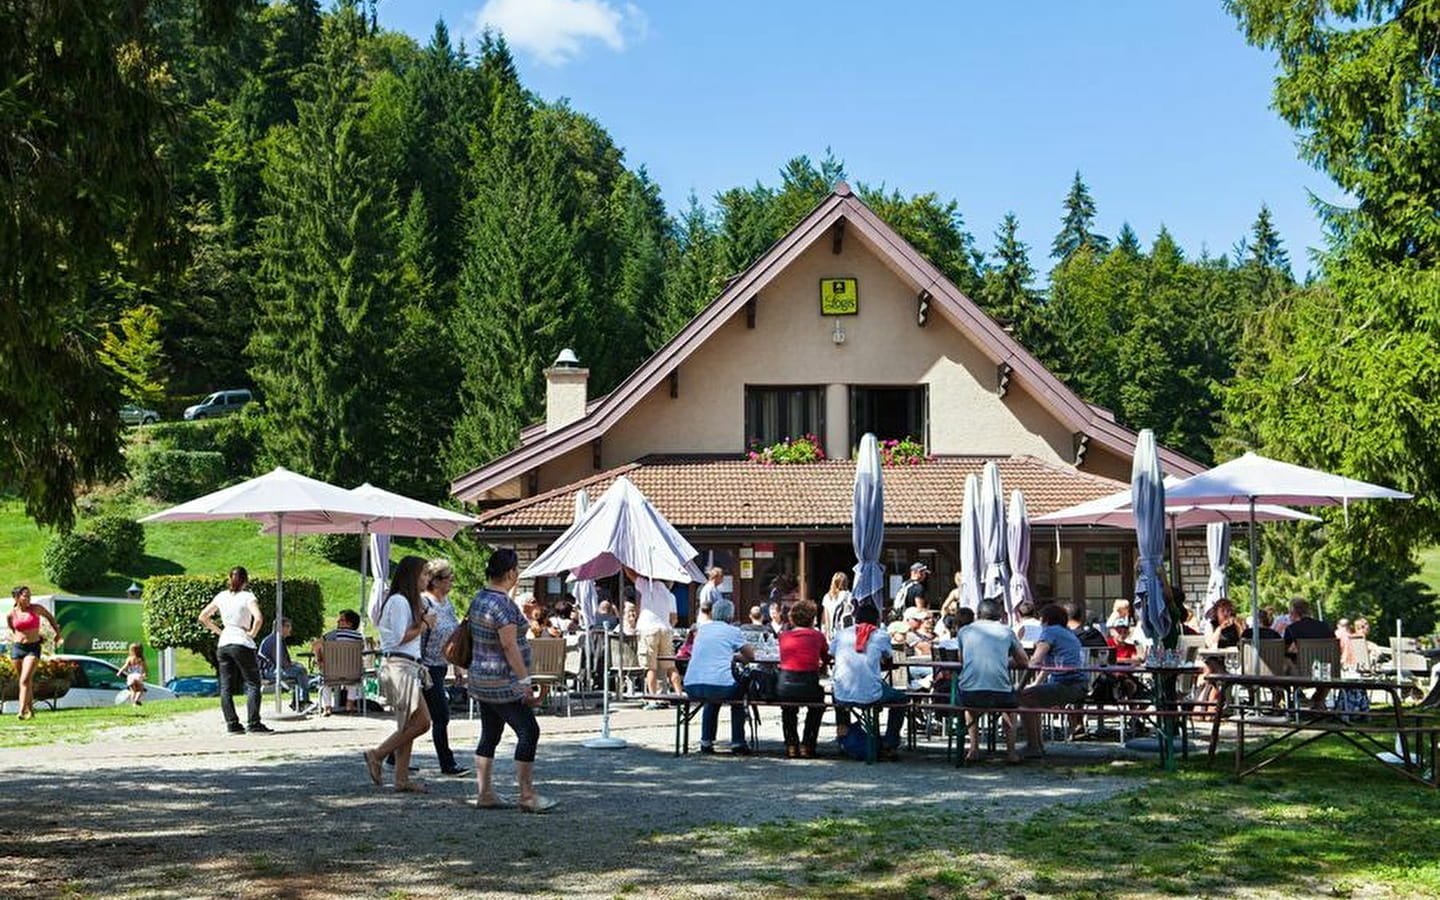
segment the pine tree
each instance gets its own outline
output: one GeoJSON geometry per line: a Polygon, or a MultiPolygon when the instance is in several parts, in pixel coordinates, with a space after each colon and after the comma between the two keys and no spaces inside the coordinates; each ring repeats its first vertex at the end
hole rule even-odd
{"type": "Polygon", "coordinates": [[[996,233],[995,262],[985,273],[985,286],[981,295],[983,307],[990,315],[1006,325],[1019,343],[1039,356],[1043,356],[1049,343],[1042,331],[1038,298],[1033,286],[1035,272],[1029,261],[1029,247],[1018,238],[1018,218],[1012,213],[1007,213],[996,233]]]}
{"type": "Polygon", "coordinates": [[[1081,249],[1089,249],[1098,254],[1107,253],[1109,246],[1108,239],[1092,230],[1096,213],[1096,207],[1078,169],[1064,203],[1065,214],[1062,221],[1062,228],[1052,244],[1052,256],[1064,262],[1081,249]]]}
{"type": "Polygon", "coordinates": [[[353,484],[366,480],[387,483],[389,473],[377,472],[370,464],[383,457],[382,446],[394,437],[384,427],[386,384],[385,337],[395,325],[392,304],[395,209],[388,187],[380,182],[360,127],[363,97],[356,47],[365,27],[354,2],[343,3],[326,23],[317,64],[307,73],[315,99],[298,103],[298,122],[273,131],[264,176],[267,213],[259,228],[261,266],[257,330],[250,343],[254,375],[266,406],[265,450],[270,459],[324,480],[353,484]]]}
{"type": "Polygon", "coordinates": [[[1139,257],[1143,251],[1138,237],[1128,222],[1124,222],[1116,242],[1116,249],[1132,257],[1139,257]]]}
{"type": "Polygon", "coordinates": [[[676,234],[670,246],[662,310],[654,325],[654,349],[681,329],[723,289],[725,273],[720,254],[719,241],[707,211],[692,192],[675,228],[676,234]]]}
{"type": "MultiPolygon", "coordinates": [[[[555,195],[561,174],[555,146],[535,137],[533,112],[517,81],[500,82],[495,87],[493,109],[484,129],[477,130],[471,150],[474,161],[472,196],[467,208],[468,228],[452,331],[457,352],[465,367],[460,393],[461,409],[444,458],[447,472],[464,472],[514,447],[521,424],[543,416],[543,370],[586,326],[582,317],[574,315],[576,298],[583,298],[588,290],[583,269],[577,262],[575,232],[559,215],[560,198],[555,195]]],[[[499,73],[513,73],[513,65],[491,56],[509,57],[502,43],[491,43],[480,68],[499,73]]]]}
{"type": "Polygon", "coordinates": [[[138,405],[147,406],[156,404],[163,398],[166,388],[166,379],[163,372],[165,357],[161,336],[160,312],[154,305],[144,304],[123,311],[117,329],[107,330],[98,353],[101,362],[118,375],[121,381],[120,393],[128,400],[138,405]]]}

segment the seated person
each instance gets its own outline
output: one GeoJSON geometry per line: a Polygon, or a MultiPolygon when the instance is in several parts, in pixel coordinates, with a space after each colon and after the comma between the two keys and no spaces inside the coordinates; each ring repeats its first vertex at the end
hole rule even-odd
{"type": "Polygon", "coordinates": [[[803,737],[799,729],[799,709],[790,705],[782,709],[782,726],[788,757],[813,758],[824,712],[824,690],[818,678],[827,660],[827,647],[824,635],[814,624],[818,612],[815,604],[807,600],[798,600],[789,609],[790,626],[779,636],[779,669],[777,687],[777,698],[789,701],[814,701],[815,705],[807,706],[803,737]]]}
{"type": "MultiPolygon", "coordinates": [[[[1290,621],[1283,633],[1286,655],[1293,669],[1297,656],[1296,641],[1301,640],[1334,638],[1334,634],[1331,628],[1323,622],[1310,617],[1308,601],[1303,598],[1297,597],[1290,602],[1290,621]]],[[[1310,702],[1313,709],[1323,709],[1330,689],[1326,687],[1316,687],[1310,702]]],[[[1310,676],[1309,672],[1295,672],[1301,676],[1310,676]]]]}
{"type": "Polygon", "coordinates": [[[1042,626],[1036,614],[1036,606],[1033,601],[1023,600],[1016,609],[1016,615],[1018,619],[1014,627],[1016,633],[1023,645],[1033,646],[1037,640],[1042,626]]]}
{"type": "MultiPolygon", "coordinates": [[[[849,729],[850,713],[843,705],[859,706],[905,701],[906,693],[887,684],[881,673],[882,660],[887,662],[892,656],[891,644],[880,625],[880,611],[872,601],[858,603],[855,613],[855,624],[839,631],[831,642],[830,651],[834,660],[832,692],[837,708],[837,728],[841,737],[849,729]]],[[[906,710],[903,706],[892,706],[888,711],[888,718],[882,745],[882,758],[896,759],[906,710]]]]}
{"type": "MultiPolygon", "coordinates": [[[[1260,640],[1278,640],[1282,638],[1281,634],[1273,628],[1273,612],[1267,607],[1263,607],[1259,610],[1260,630],[1260,640]]],[[[1241,634],[1242,641],[1251,641],[1253,637],[1253,629],[1248,619],[1241,634]]]]}
{"type": "Polygon", "coordinates": [[[742,632],[765,635],[773,635],[774,633],[767,621],[761,606],[755,605],[750,608],[748,622],[738,627],[742,632]]]}
{"type": "MultiPolygon", "coordinates": [[[[968,739],[966,762],[979,761],[978,708],[995,709],[1013,708],[1017,705],[1011,675],[1011,667],[1024,669],[1029,661],[1017,634],[1000,621],[1001,606],[993,600],[984,600],[979,604],[976,621],[961,632],[959,638],[962,667],[958,680],[960,704],[968,707],[965,714],[968,739]]],[[[1020,761],[1016,746],[1016,725],[1014,713],[1006,712],[1004,721],[1008,760],[1013,763],[1020,761]]]]}
{"type": "MultiPolygon", "coordinates": [[[[1225,598],[1219,598],[1212,609],[1213,626],[1205,637],[1205,649],[1222,649],[1237,648],[1243,639],[1243,633],[1232,602],[1225,598]]],[[[1212,707],[1218,702],[1218,691],[1214,684],[1208,681],[1208,676],[1223,673],[1226,666],[1224,654],[1202,654],[1203,672],[1196,678],[1195,701],[1199,706],[1212,707]]]]}
{"type": "MultiPolygon", "coordinates": [[[[365,639],[359,630],[360,617],[357,611],[347,609],[341,611],[337,616],[336,627],[325,633],[322,638],[312,643],[311,649],[317,664],[323,667],[324,659],[323,645],[325,641],[350,641],[361,643],[365,639]]],[[[353,712],[356,708],[356,697],[346,697],[346,688],[342,686],[334,690],[322,684],[320,701],[323,713],[327,715],[334,711],[335,700],[334,693],[338,689],[345,709],[353,712]]]]}
{"type": "MultiPolygon", "coordinates": [[[[1042,626],[1030,663],[1032,667],[1052,669],[1041,673],[1036,681],[1020,692],[1021,705],[1031,707],[1066,707],[1083,701],[1088,691],[1088,677],[1081,669],[1085,663],[1084,651],[1078,637],[1068,628],[1068,614],[1062,606],[1051,603],[1041,608],[1038,615],[1042,626]]],[[[1033,757],[1043,755],[1043,736],[1038,713],[1025,713],[1024,721],[1027,738],[1025,756],[1033,757]]],[[[1071,716],[1072,733],[1081,722],[1078,716],[1071,716]]]]}
{"type": "Polygon", "coordinates": [[[303,708],[309,705],[309,674],[303,666],[293,662],[284,640],[290,636],[292,631],[292,621],[287,617],[280,620],[281,639],[277,653],[275,632],[273,631],[262,640],[257,652],[257,658],[263,679],[275,681],[277,670],[281,681],[292,683],[299,707],[303,708]]]}
{"type": "MultiPolygon", "coordinates": [[[[720,702],[738,700],[744,697],[745,686],[734,678],[732,663],[736,661],[748,662],[754,659],[754,651],[731,621],[734,613],[733,603],[727,599],[717,599],[712,604],[711,621],[695,626],[692,630],[695,636],[690,659],[684,679],[684,691],[689,696],[706,702],[702,712],[700,753],[714,753],[714,743],[718,728],[720,702]]],[[[746,709],[743,703],[732,703],[730,746],[732,755],[748,755],[750,751],[745,736],[746,709]]]]}
{"type": "MultiPolygon", "coordinates": [[[[1110,627],[1110,635],[1107,641],[1112,650],[1114,663],[1119,666],[1133,666],[1139,663],[1139,653],[1137,644],[1133,641],[1130,635],[1131,628],[1128,622],[1118,622],[1110,627]]],[[[1139,691],[1139,683],[1132,675],[1125,673],[1111,673],[1104,679],[1115,702],[1127,703],[1135,698],[1139,691]]]]}

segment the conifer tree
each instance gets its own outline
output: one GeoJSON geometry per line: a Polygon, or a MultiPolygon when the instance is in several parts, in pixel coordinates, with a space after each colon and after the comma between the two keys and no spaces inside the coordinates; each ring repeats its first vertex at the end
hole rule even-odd
{"type": "Polygon", "coordinates": [[[1097,208],[1078,169],[1064,203],[1065,214],[1062,221],[1062,229],[1057,235],[1052,246],[1052,256],[1064,261],[1083,248],[1102,254],[1109,250],[1109,239],[1092,230],[1097,208]]]}
{"type": "Polygon", "coordinates": [[[675,334],[723,290],[725,273],[720,253],[719,243],[707,211],[692,192],[675,228],[675,239],[671,242],[662,309],[654,324],[654,350],[675,334]]]}
{"type": "Polygon", "coordinates": [[[317,62],[308,73],[315,99],[298,103],[298,123],[271,132],[271,150],[264,172],[266,214],[259,227],[261,269],[257,328],[250,344],[254,376],[266,407],[265,450],[269,459],[320,479],[347,484],[391,480],[372,466],[392,436],[385,428],[385,346],[395,324],[392,304],[395,210],[388,187],[381,183],[360,127],[363,97],[357,50],[365,25],[353,0],[342,4],[326,22],[317,62]]]}
{"type": "Polygon", "coordinates": [[[1128,222],[1124,222],[1116,242],[1116,249],[1132,257],[1141,256],[1142,248],[1138,237],[1128,222]]]}
{"type": "Polygon", "coordinates": [[[144,304],[123,311],[117,327],[106,332],[99,351],[99,360],[120,377],[120,393],[128,400],[138,405],[145,406],[157,404],[163,397],[166,389],[166,380],[163,370],[165,357],[161,336],[160,312],[154,305],[144,304]]]}
{"type": "Polygon", "coordinates": [[[1018,218],[1012,213],[1007,213],[995,235],[994,263],[985,273],[984,289],[981,298],[986,312],[1007,326],[1017,341],[1033,353],[1043,358],[1049,346],[1042,331],[1038,300],[1033,284],[1035,273],[1028,256],[1029,247],[1018,238],[1018,218]]]}

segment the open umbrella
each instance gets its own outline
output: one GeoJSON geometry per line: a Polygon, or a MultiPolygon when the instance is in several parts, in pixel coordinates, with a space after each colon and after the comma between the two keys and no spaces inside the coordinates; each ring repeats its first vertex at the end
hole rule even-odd
{"type": "MultiPolygon", "coordinates": [[[[593,625],[596,615],[596,593],[593,581],[588,579],[580,579],[571,577],[571,590],[579,609],[581,624],[587,630],[593,625]]],[[[574,512],[574,522],[578,523],[584,518],[590,506],[587,490],[581,489],[575,493],[574,512]]]]}
{"type": "Polygon", "coordinates": [[[999,601],[1004,607],[1008,590],[1008,563],[1006,547],[1007,540],[1005,500],[997,464],[992,461],[986,463],[981,480],[981,489],[979,506],[981,543],[983,552],[982,598],[999,601]]]}
{"type": "Polygon", "coordinates": [[[867,601],[883,609],[884,571],[879,561],[883,540],[884,520],[883,479],[877,439],[874,434],[868,433],[862,437],[858,451],[854,485],[854,505],[852,521],[852,543],[857,562],[854,568],[854,583],[853,596],[856,603],[867,601]]]}
{"type": "Polygon", "coordinates": [[[1183,481],[1168,492],[1171,499],[1202,503],[1246,504],[1250,511],[1250,536],[1249,545],[1252,610],[1252,633],[1255,643],[1255,659],[1259,660],[1258,550],[1256,545],[1255,512],[1261,502],[1301,505],[1348,505],[1349,501],[1363,499],[1412,499],[1410,494],[1350,478],[1275,460],[1249,452],[1243,455],[1183,481]]]}
{"type": "MultiPolygon", "coordinates": [[[[276,611],[272,628],[278,643],[280,622],[283,617],[283,536],[286,528],[322,527],[344,532],[372,513],[366,502],[349,491],[278,467],[272,472],[200,497],[143,518],[141,522],[173,522],[251,519],[262,523],[276,534],[276,611]]],[[[281,705],[281,683],[277,678],[275,688],[277,714],[281,705]]]]}
{"type": "Polygon", "coordinates": [[[1033,602],[1033,593],[1028,577],[1031,537],[1025,501],[1021,490],[1012,491],[1007,523],[1008,537],[1007,545],[1010,574],[1009,594],[1011,619],[1015,620],[1015,610],[1024,602],[1033,602]]]}
{"type": "Polygon", "coordinates": [[[1140,560],[1136,586],[1137,599],[1143,598],[1140,617],[1146,633],[1153,645],[1159,645],[1169,635],[1171,620],[1163,592],[1160,574],[1165,550],[1165,489],[1162,479],[1153,431],[1144,428],[1138,437],[1132,467],[1132,501],[1140,560]]]}
{"type": "Polygon", "coordinates": [[[590,580],[612,576],[625,567],[650,579],[674,582],[703,582],[704,576],[692,560],[699,552],[683,538],[627,478],[621,475],[580,520],[576,521],[521,573],[522,578],[569,573],[577,579],[590,580]]]}
{"type": "Polygon", "coordinates": [[[976,611],[983,594],[984,547],[981,536],[980,515],[980,500],[981,490],[979,476],[971,472],[966,478],[964,487],[960,539],[960,560],[961,564],[960,603],[965,608],[976,611]]]}
{"type": "Polygon", "coordinates": [[[1230,526],[1228,522],[1213,522],[1206,526],[1207,559],[1210,572],[1201,616],[1205,618],[1218,600],[1228,596],[1228,576],[1226,570],[1230,548],[1230,526]]]}

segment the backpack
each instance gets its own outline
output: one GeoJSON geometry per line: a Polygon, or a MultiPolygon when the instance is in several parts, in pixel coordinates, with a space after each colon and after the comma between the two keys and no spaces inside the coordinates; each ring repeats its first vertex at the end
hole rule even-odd
{"type": "Polygon", "coordinates": [[[857,722],[853,722],[843,737],[837,739],[837,746],[842,754],[857,761],[863,761],[867,760],[868,742],[868,732],[857,722]]]}

